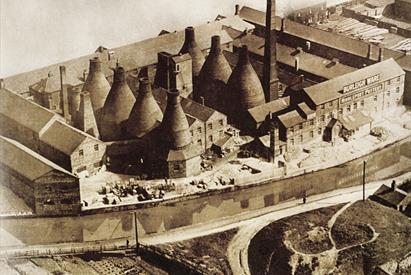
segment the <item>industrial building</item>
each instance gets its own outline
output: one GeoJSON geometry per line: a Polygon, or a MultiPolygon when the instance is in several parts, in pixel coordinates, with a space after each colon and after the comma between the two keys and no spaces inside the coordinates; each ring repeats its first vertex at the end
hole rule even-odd
{"type": "Polygon", "coordinates": [[[0,136],[0,166],[2,183],[23,199],[34,211],[37,215],[52,215],[73,214],[77,213],[81,210],[79,179],[71,173],[47,159],[14,140],[0,136]]]}

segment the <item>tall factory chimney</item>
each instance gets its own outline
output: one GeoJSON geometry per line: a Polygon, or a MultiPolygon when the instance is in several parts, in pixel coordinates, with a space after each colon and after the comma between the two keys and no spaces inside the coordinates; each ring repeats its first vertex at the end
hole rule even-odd
{"type": "MultiPolygon", "coordinates": [[[[204,99],[206,105],[220,111],[223,99],[226,95],[226,85],[230,76],[232,72],[231,68],[228,62],[222,52],[221,45],[221,41],[220,36],[216,35],[212,36],[211,43],[211,49],[209,54],[201,70],[199,78],[198,96],[204,99]]],[[[201,103],[201,98],[194,98],[196,101],[201,103]]]]}
{"type": "Polygon", "coordinates": [[[125,130],[125,124],[130,115],[132,109],[135,103],[135,98],[127,83],[125,69],[120,66],[114,69],[114,75],[113,84],[110,90],[101,112],[101,119],[98,120],[100,134],[103,140],[106,141],[118,140],[122,138],[125,130]]]}
{"type": "Polygon", "coordinates": [[[97,113],[104,105],[106,99],[108,95],[110,89],[110,85],[105,76],[102,70],[101,62],[97,56],[92,59],[90,59],[89,72],[86,80],[83,86],[82,91],[88,91],[90,94],[91,103],[97,119],[98,119],[97,113]]]}
{"type": "Polygon", "coordinates": [[[131,135],[139,138],[143,136],[158,126],[161,122],[163,118],[163,114],[159,106],[153,96],[150,83],[148,78],[141,78],[139,81],[139,90],[137,98],[132,110],[129,118],[127,124],[127,132],[131,135]]]}
{"type": "Polygon", "coordinates": [[[202,67],[205,61],[204,55],[203,54],[201,50],[197,44],[195,38],[195,31],[193,27],[187,27],[185,30],[185,40],[183,45],[180,51],[181,54],[184,54],[189,53],[192,59],[192,74],[193,92],[196,93],[197,87],[197,79],[200,73],[202,67]]]}
{"type": "Polygon", "coordinates": [[[89,92],[85,91],[84,91],[80,93],[80,106],[76,116],[75,127],[97,138],[100,138],[99,132],[98,130],[96,121],[92,107],[90,96],[89,92]]]}
{"type": "Polygon", "coordinates": [[[66,80],[66,70],[65,66],[59,66],[60,74],[60,105],[63,116],[67,121],[70,119],[68,104],[68,94],[66,80]]]}
{"type": "Polygon", "coordinates": [[[165,110],[163,119],[162,124],[163,136],[166,142],[169,149],[179,150],[185,148],[191,144],[191,136],[189,132],[189,125],[185,114],[182,108],[180,101],[180,93],[177,89],[173,89],[167,92],[167,105],[165,110]]]}
{"type": "Polygon", "coordinates": [[[278,92],[278,85],[279,81],[278,77],[276,57],[276,23],[275,19],[276,1],[274,0],[267,0],[266,20],[265,33],[264,59],[263,76],[263,86],[264,90],[265,98],[267,102],[273,101],[279,97],[278,92]]]}

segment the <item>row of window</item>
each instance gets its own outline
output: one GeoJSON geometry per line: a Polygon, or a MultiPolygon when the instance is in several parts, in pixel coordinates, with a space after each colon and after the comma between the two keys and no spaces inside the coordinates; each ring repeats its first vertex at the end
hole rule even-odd
{"type": "MultiPolygon", "coordinates": [[[[298,141],[301,143],[304,142],[304,137],[303,135],[299,135],[298,137],[298,141]]],[[[314,131],[310,131],[309,133],[309,137],[310,139],[314,138],[314,131]]],[[[290,144],[293,145],[295,144],[295,140],[294,138],[290,138],[290,144]]],[[[322,128],[318,128],[318,135],[322,135],[322,128]]]]}
{"type": "MultiPolygon", "coordinates": [[[[221,119],[219,120],[218,121],[218,125],[222,127],[224,126],[224,121],[225,120],[221,119]]],[[[208,130],[213,130],[213,125],[212,123],[208,123],[207,126],[208,130]]],[[[197,131],[200,135],[202,132],[202,127],[198,127],[197,130],[197,131]]],[[[195,131],[191,130],[190,131],[191,136],[194,136],[194,132],[195,131]]]]}

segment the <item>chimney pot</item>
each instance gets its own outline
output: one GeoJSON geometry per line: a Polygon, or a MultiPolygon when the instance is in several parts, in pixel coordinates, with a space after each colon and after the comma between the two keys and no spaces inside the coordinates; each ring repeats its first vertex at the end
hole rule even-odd
{"type": "Polygon", "coordinates": [[[213,37],[212,35],[211,46],[211,51],[209,52],[216,53],[220,53],[221,51],[221,40],[220,36],[216,35],[214,35],[213,37]]]}
{"type": "Polygon", "coordinates": [[[193,27],[191,26],[190,26],[185,29],[185,41],[188,43],[190,43],[194,41],[195,39],[195,32],[193,27]]]}
{"type": "Polygon", "coordinates": [[[245,45],[243,45],[240,49],[239,56],[239,60],[238,62],[243,65],[249,63],[249,58],[248,47],[245,45]]]}
{"type": "Polygon", "coordinates": [[[391,184],[391,189],[394,191],[396,187],[396,182],[394,179],[391,184]]]}
{"type": "Polygon", "coordinates": [[[235,15],[239,15],[240,11],[240,6],[241,5],[237,4],[235,6],[235,15]]]}
{"type": "Polygon", "coordinates": [[[299,70],[300,62],[299,57],[295,57],[294,67],[295,71],[298,71],[299,70]]]}

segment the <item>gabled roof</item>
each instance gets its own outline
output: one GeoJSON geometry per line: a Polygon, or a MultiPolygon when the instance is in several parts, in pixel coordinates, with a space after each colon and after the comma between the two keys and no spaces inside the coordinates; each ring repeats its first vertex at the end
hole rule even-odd
{"type": "Polygon", "coordinates": [[[310,108],[305,102],[302,102],[298,104],[299,109],[305,114],[308,115],[313,114],[315,111],[310,108]]]}
{"type": "Polygon", "coordinates": [[[37,133],[41,131],[52,118],[57,117],[57,115],[43,107],[33,102],[28,100],[17,94],[7,89],[0,89],[0,114],[9,118],[13,120],[17,123],[37,133]]]}
{"type": "Polygon", "coordinates": [[[91,139],[97,142],[102,142],[95,138],[69,125],[62,122],[55,120],[40,137],[40,140],[61,152],[70,155],[87,139],[91,139]]]}
{"type": "MultiPolygon", "coordinates": [[[[186,115],[186,116],[190,116],[195,118],[203,122],[207,122],[214,114],[219,112],[206,106],[200,104],[192,100],[187,98],[181,97],[181,105],[186,115]]],[[[158,103],[163,112],[164,112],[167,102],[167,91],[161,88],[157,88],[153,93],[154,97],[158,103]]]]}
{"type": "Polygon", "coordinates": [[[286,97],[284,98],[280,98],[264,104],[262,105],[257,106],[248,110],[248,111],[251,116],[255,121],[255,122],[259,123],[264,121],[269,113],[275,114],[289,107],[290,105],[290,97],[286,97]]]}
{"type": "Polygon", "coordinates": [[[380,75],[380,80],[383,81],[393,78],[402,74],[404,74],[404,72],[395,60],[391,58],[386,60],[366,67],[350,73],[348,73],[330,80],[308,87],[304,89],[305,92],[311,99],[316,105],[319,105],[341,97],[343,95],[342,91],[344,86],[345,86],[378,74],[380,75]]]}
{"type": "Polygon", "coordinates": [[[373,119],[361,111],[357,110],[351,114],[343,116],[343,117],[339,119],[344,128],[348,130],[354,130],[373,121],[373,119]]]}
{"type": "MultiPolygon", "coordinates": [[[[296,49],[277,42],[277,62],[284,64],[291,67],[295,67],[295,60],[298,56],[300,70],[327,79],[331,79],[336,77],[356,70],[357,69],[340,63],[334,63],[330,60],[305,52],[296,50],[296,49]]],[[[234,30],[227,29],[228,33],[235,39],[234,44],[238,49],[242,45],[247,45],[250,52],[258,56],[263,57],[264,55],[264,45],[265,43],[264,38],[251,34],[245,35],[234,30]]]]}
{"type": "MultiPolygon", "coordinates": [[[[166,34],[134,43],[111,49],[106,49],[101,46],[101,51],[88,55],[44,67],[5,78],[4,82],[7,87],[19,93],[27,92],[29,85],[37,82],[51,73],[52,75],[59,76],[59,65],[66,65],[66,73],[67,79],[71,79],[70,84],[74,86],[82,84],[83,71],[88,71],[89,64],[89,60],[97,55],[104,64],[103,69],[106,76],[111,76],[113,73],[110,67],[115,67],[118,58],[127,71],[137,68],[157,63],[157,53],[163,51],[173,54],[177,54],[184,42],[184,30],[166,34]],[[113,53],[111,60],[108,60],[109,53],[113,53]]],[[[223,28],[223,26],[231,26],[240,31],[249,30],[252,26],[244,21],[238,16],[233,16],[195,27],[197,44],[203,50],[211,47],[211,36],[216,35],[220,35],[222,44],[230,43],[232,39],[223,28]]]]}
{"type": "Polygon", "coordinates": [[[14,140],[1,136],[0,137],[0,162],[7,167],[16,172],[27,178],[28,180],[33,181],[48,173],[52,171],[59,171],[70,176],[75,177],[71,173],[40,155],[14,140]]]}
{"type": "MultiPolygon", "coordinates": [[[[34,90],[38,92],[42,92],[49,93],[59,91],[61,90],[60,81],[60,76],[58,75],[53,75],[47,76],[46,74],[46,77],[41,79],[35,83],[27,83],[32,85],[28,86],[34,90]]],[[[72,79],[67,79],[67,76],[66,79],[65,83],[71,85],[71,83],[74,83],[78,85],[80,83],[78,79],[77,80],[70,78],[72,79]]]]}
{"type": "Polygon", "coordinates": [[[243,19],[249,22],[254,23],[260,25],[265,25],[265,12],[260,11],[246,6],[244,6],[240,9],[239,14],[239,16],[243,19]]]}
{"type": "Polygon", "coordinates": [[[278,115],[278,120],[283,124],[285,128],[288,128],[299,124],[305,121],[305,119],[295,110],[288,112],[279,116],[278,115]]]}

